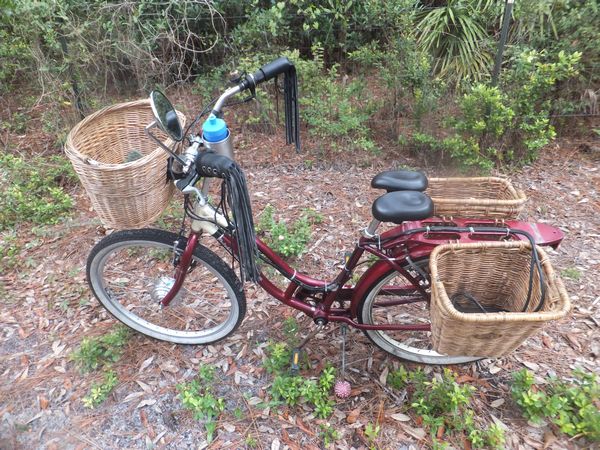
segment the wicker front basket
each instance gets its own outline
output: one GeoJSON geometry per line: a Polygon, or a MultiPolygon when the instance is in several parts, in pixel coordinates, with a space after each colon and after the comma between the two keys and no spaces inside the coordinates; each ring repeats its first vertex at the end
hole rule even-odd
{"type": "Polygon", "coordinates": [[[430,257],[430,265],[432,285],[430,313],[434,348],[439,353],[456,356],[498,357],[508,354],[547,322],[564,317],[570,311],[570,302],[562,282],[551,266],[546,253],[538,246],[538,254],[541,262],[546,290],[544,306],[539,312],[533,312],[539,304],[541,293],[538,273],[534,267],[534,279],[531,299],[527,312],[521,312],[527,298],[531,257],[531,245],[526,242],[487,242],[472,244],[449,244],[436,247],[430,257]],[[450,300],[456,293],[468,293],[486,307],[495,307],[514,312],[465,313],[456,309],[450,300]]]}
{"type": "Polygon", "coordinates": [[[425,192],[432,198],[434,205],[434,215],[440,217],[494,218],[499,219],[515,219],[523,208],[527,198],[523,192],[514,188],[508,180],[496,177],[476,177],[474,178],[429,178],[428,188],[425,192]]]}
{"type": "MultiPolygon", "coordinates": [[[[149,100],[140,100],[107,107],[85,118],[70,131],[65,144],[65,152],[69,158],[95,210],[104,224],[112,228],[134,228],[146,226],[158,218],[167,205],[174,192],[174,185],[166,180],[166,167],[168,154],[146,135],[145,127],[154,120],[149,100]],[[126,162],[132,152],[139,153],[143,156],[130,162],[126,162]]],[[[172,146],[174,142],[156,128],[156,133],[167,146],[172,146]]],[[[178,113],[181,122],[186,123],[183,114],[178,113]]]]}

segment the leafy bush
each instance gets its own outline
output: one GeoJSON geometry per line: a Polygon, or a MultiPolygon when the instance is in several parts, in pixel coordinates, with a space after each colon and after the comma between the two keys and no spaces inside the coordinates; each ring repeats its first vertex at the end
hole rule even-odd
{"type": "Polygon", "coordinates": [[[274,218],[274,209],[272,205],[267,205],[261,215],[257,227],[257,231],[265,233],[269,246],[276,252],[286,257],[297,257],[301,255],[305,248],[310,238],[311,232],[311,221],[315,223],[321,220],[319,215],[309,212],[305,212],[299,219],[288,225],[282,221],[276,222],[274,218]]]}
{"type": "Polygon", "coordinates": [[[474,84],[458,101],[459,114],[446,122],[453,132],[451,136],[441,139],[421,133],[414,133],[412,141],[413,145],[438,152],[443,151],[451,158],[465,167],[477,167],[484,170],[490,170],[495,163],[529,163],[537,157],[539,149],[550,142],[555,136],[555,132],[549,121],[549,116],[552,104],[550,93],[558,81],[565,80],[577,73],[576,67],[581,57],[580,53],[567,54],[561,51],[549,63],[545,54],[533,51],[525,51],[515,57],[512,67],[505,72],[503,88],[474,84]]]}
{"type": "Polygon", "coordinates": [[[225,408],[225,399],[216,397],[212,391],[212,385],[214,381],[214,367],[205,365],[200,367],[199,373],[197,378],[187,383],[177,385],[182,403],[185,408],[190,410],[196,420],[203,421],[207,434],[207,442],[212,442],[216,428],[216,420],[225,408]]]}
{"type": "Polygon", "coordinates": [[[535,384],[533,374],[525,369],[513,374],[513,383],[511,387],[512,397],[528,419],[537,423],[546,418],[556,424],[562,432],[570,436],[583,437],[589,441],[600,441],[600,412],[598,408],[598,402],[600,402],[600,388],[597,375],[579,370],[573,371],[573,380],[563,380],[552,378],[547,386],[543,388],[535,384]]]}
{"type": "Polygon", "coordinates": [[[9,154],[1,154],[0,159],[0,187],[3,193],[0,199],[0,230],[11,228],[22,222],[30,222],[38,224],[51,224],[56,223],[69,212],[73,205],[72,198],[57,185],[57,181],[71,179],[72,170],[64,158],[57,157],[46,160],[41,157],[35,157],[27,159],[9,154]]]}
{"type": "Polygon", "coordinates": [[[84,338],[81,343],[78,349],[72,352],[70,357],[80,368],[84,372],[90,372],[102,367],[107,366],[118,361],[123,353],[123,348],[128,341],[130,336],[130,330],[124,326],[117,326],[112,332],[92,338],[84,338]]]}
{"type": "Polygon", "coordinates": [[[371,136],[371,131],[368,125],[370,119],[376,109],[376,105],[367,92],[365,82],[359,79],[350,80],[346,77],[342,78],[338,72],[340,66],[336,65],[326,69],[318,49],[315,49],[315,58],[311,61],[297,61],[298,71],[300,78],[300,93],[301,117],[308,126],[310,134],[326,140],[332,148],[339,150],[365,150],[373,152],[379,151],[371,136]]]}
{"type": "Polygon", "coordinates": [[[82,400],[85,407],[92,409],[104,402],[108,396],[118,384],[118,379],[115,371],[109,370],[104,373],[103,382],[93,384],[88,395],[84,396],[82,400]]]}
{"type": "Polygon", "coordinates": [[[471,397],[475,391],[474,387],[457,383],[455,374],[450,369],[445,369],[440,377],[430,379],[420,368],[410,372],[402,367],[400,369],[390,372],[387,379],[389,386],[395,389],[406,389],[410,394],[411,407],[422,419],[424,424],[429,428],[432,438],[434,448],[442,448],[437,440],[444,433],[452,434],[457,433],[465,435],[471,444],[472,448],[481,448],[502,449],[504,442],[504,431],[498,425],[493,424],[486,428],[482,428],[475,422],[475,415],[470,406],[471,397]]]}
{"type": "Polygon", "coordinates": [[[275,377],[271,390],[274,399],[283,401],[289,406],[294,406],[302,401],[312,405],[314,409],[315,416],[323,419],[329,417],[333,412],[333,401],[329,397],[335,378],[335,369],[332,367],[326,367],[322,372],[318,380],[307,379],[298,375],[296,376],[284,374],[280,374],[275,377]]]}

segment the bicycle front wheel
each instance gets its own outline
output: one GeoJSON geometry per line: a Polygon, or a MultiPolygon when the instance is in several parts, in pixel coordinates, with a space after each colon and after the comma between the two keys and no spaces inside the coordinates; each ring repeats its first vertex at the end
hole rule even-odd
{"type": "MultiPolygon", "coordinates": [[[[397,271],[391,269],[386,273],[370,287],[358,305],[358,319],[360,323],[380,325],[399,324],[426,325],[430,324],[429,311],[429,301],[410,281],[397,271]]],[[[481,358],[463,356],[450,356],[437,353],[432,349],[431,332],[427,331],[389,331],[365,330],[365,334],[372,342],[383,350],[396,356],[414,362],[429,364],[459,364],[477,360],[481,358]]],[[[419,273],[428,273],[428,258],[415,262],[414,266],[407,265],[403,267],[416,278],[421,280],[425,288],[428,284],[419,273]]]]}
{"type": "Polygon", "coordinates": [[[178,235],[162,230],[142,229],[116,232],[105,238],[94,247],[87,261],[87,278],[94,295],[113,316],[129,327],[143,334],[160,340],[182,344],[207,344],[225,338],[239,326],[246,312],[246,301],[241,284],[233,271],[214,252],[199,244],[193,253],[193,261],[184,283],[179,292],[167,307],[162,308],[160,302],[174,283],[173,251],[178,235]]]}

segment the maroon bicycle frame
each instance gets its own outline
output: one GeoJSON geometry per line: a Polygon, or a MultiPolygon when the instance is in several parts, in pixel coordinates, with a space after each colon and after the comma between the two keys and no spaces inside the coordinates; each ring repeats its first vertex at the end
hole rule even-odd
{"type": "MultiPolygon", "coordinates": [[[[422,278],[415,277],[403,267],[427,257],[437,245],[454,242],[464,243],[513,239],[528,240],[525,236],[516,232],[524,232],[531,236],[537,245],[559,246],[564,236],[561,230],[545,224],[510,221],[455,219],[450,221],[436,218],[431,218],[421,221],[405,222],[375,237],[361,237],[351,253],[346,259],[340,272],[334,280],[329,282],[313,278],[294,269],[260,239],[256,239],[258,249],[263,258],[290,281],[285,290],[277,286],[261,272],[258,283],[266,292],[287,306],[303,312],[314,320],[324,322],[342,322],[362,330],[429,331],[430,324],[396,324],[376,325],[359,323],[356,319],[359,303],[373,285],[377,283],[392,269],[403,275],[410,283],[404,286],[393,286],[385,291],[392,293],[403,293],[419,291],[419,297],[378,303],[391,306],[429,300],[429,293],[421,284],[422,278]],[[355,286],[346,286],[365,251],[379,258],[361,277],[355,286]],[[341,307],[333,306],[336,301],[341,307]]],[[[174,285],[161,302],[166,308],[182,286],[191,264],[193,252],[199,242],[199,234],[191,232],[176,269],[174,285]]],[[[226,233],[219,239],[230,251],[234,251],[236,243],[232,235],[226,233]]]]}

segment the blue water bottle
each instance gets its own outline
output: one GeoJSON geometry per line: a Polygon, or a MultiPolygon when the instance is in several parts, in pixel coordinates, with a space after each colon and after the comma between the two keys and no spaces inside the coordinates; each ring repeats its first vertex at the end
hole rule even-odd
{"type": "Polygon", "coordinates": [[[213,113],[208,118],[204,123],[202,127],[202,133],[205,146],[216,153],[229,157],[230,159],[234,159],[233,147],[230,140],[230,133],[224,120],[215,116],[213,113]]]}

